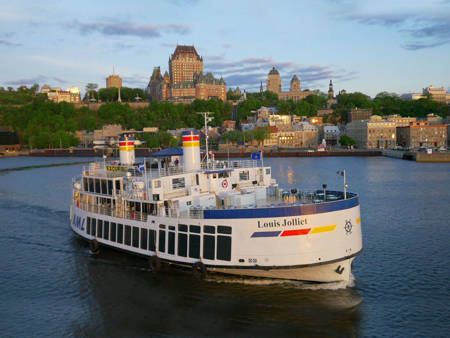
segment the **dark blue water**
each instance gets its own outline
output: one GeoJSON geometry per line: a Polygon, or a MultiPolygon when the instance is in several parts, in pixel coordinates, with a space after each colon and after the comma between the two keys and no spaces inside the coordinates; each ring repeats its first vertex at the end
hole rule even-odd
{"type": "Polygon", "coordinates": [[[273,174],[283,186],[294,185],[307,189],[314,189],[326,182],[330,189],[342,189],[342,178],[335,172],[346,168],[349,190],[360,193],[363,232],[364,252],[355,260],[353,288],[335,284],[317,286],[302,283],[216,277],[201,282],[185,271],[169,270],[153,275],[144,260],[104,249],[99,256],[92,257],[85,242],[74,237],[68,226],[71,178],[80,174],[81,164],[59,167],[38,167],[46,164],[75,162],[81,159],[23,158],[0,159],[0,169],[35,166],[28,170],[0,171],[0,330],[2,337],[48,336],[244,336],[369,337],[450,337],[450,164],[425,164],[386,158],[313,158],[265,159],[265,164],[273,165],[273,174]]]}

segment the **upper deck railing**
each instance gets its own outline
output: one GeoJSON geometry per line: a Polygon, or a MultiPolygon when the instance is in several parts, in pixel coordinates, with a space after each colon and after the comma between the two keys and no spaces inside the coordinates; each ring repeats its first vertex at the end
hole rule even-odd
{"type": "MultiPolygon", "coordinates": [[[[146,170],[138,170],[138,166],[120,166],[117,161],[98,161],[90,163],[88,166],[83,166],[83,176],[90,176],[101,177],[103,178],[122,177],[130,173],[131,176],[140,176],[147,175],[148,178],[157,178],[182,174],[196,172],[198,171],[186,171],[181,164],[177,165],[159,168],[146,168],[146,170]],[[118,169],[116,170],[108,170],[108,169],[118,169]]],[[[258,160],[233,160],[221,161],[215,160],[217,161],[210,161],[207,165],[206,162],[202,162],[201,167],[202,171],[222,170],[244,168],[253,168],[262,166],[262,162],[258,160]]]]}

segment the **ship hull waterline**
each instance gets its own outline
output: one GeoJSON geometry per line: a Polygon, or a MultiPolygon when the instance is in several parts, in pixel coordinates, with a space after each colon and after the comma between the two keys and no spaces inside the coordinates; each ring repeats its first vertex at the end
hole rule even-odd
{"type": "MultiPolygon", "coordinates": [[[[299,264],[278,266],[259,266],[256,264],[250,266],[210,264],[206,261],[203,263],[206,271],[216,273],[248,277],[294,280],[313,282],[338,282],[343,281],[347,282],[350,280],[352,263],[353,259],[362,251],[362,247],[358,252],[353,251],[351,255],[346,255],[327,261],[310,264],[299,264]]],[[[105,246],[131,254],[142,256],[150,258],[156,254],[161,262],[165,262],[182,267],[192,267],[196,261],[188,262],[179,261],[154,252],[149,252],[143,253],[138,251],[128,250],[125,246],[120,247],[114,243],[95,237],[86,234],[85,229],[80,228],[80,223],[85,224],[87,216],[93,217],[104,216],[82,210],[75,205],[72,205],[71,212],[71,227],[74,232],[82,238],[89,241],[96,239],[101,246],[105,246]],[[73,221],[75,217],[78,217],[78,223],[73,221]]],[[[121,222],[125,224],[135,225],[137,223],[144,225],[155,221],[159,222],[158,218],[144,222],[139,222],[108,216],[109,222],[121,222]]],[[[358,207],[358,217],[359,215],[359,205],[358,207]]]]}

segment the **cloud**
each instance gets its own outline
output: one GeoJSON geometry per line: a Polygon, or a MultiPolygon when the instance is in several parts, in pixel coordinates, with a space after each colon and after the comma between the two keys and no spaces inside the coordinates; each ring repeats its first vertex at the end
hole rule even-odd
{"type": "MultiPolygon", "coordinates": [[[[322,85],[323,80],[335,79],[343,81],[353,79],[358,76],[356,73],[346,71],[342,69],[335,69],[329,66],[311,65],[306,66],[297,64],[293,62],[281,62],[268,58],[262,58],[258,57],[252,58],[247,58],[236,61],[227,61],[217,56],[218,61],[209,62],[205,62],[205,70],[222,76],[228,85],[232,87],[237,86],[251,90],[258,90],[261,82],[265,85],[269,70],[274,66],[280,73],[283,85],[283,90],[288,90],[290,81],[295,73],[301,81],[302,88],[315,88],[322,85]]],[[[207,60],[215,59],[213,57],[208,57],[207,60]]]]}
{"type": "Polygon", "coordinates": [[[360,24],[374,26],[381,26],[390,29],[394,29],[405,37],[408,42],[401,44],[402,47],[408,50],[417,50],[427,48],[432,48],[444,45],[450,42],[450,0],[436,1],[429,1],[417,3],[406,3],[382,4],[376,7],[373,2],[367,0],[356,3],[351,2],[336,3],[333,14],[337,19],[354,21],[360,24]]]}
{"type": "Polygon", "coordinates": [[[81,34],[87,34],[98,33],[111,36],[117,35],[118,36],[135,36],[143,38],[156,38],[161,37],[163,33],[185,35],[190,31],[189,27],[183,24],[176,24],[154,25],[143,24],[141,25],[129,23],[98,22],[88,23],[81,23],[75,20],[69,27],[79,30],[81,34]]]}
{"type": "Polygon", "coordinates": [[[18,47],[23,45],[19,43],[16,43],[4,40],[0,40],[0,45],[2,45],[10,47],[18,47]]]}
{"type": "Polygon", "coordinates": [[[43,84],[53,82],[64,84],[65,84],[69,83],[65,80],[60,78],[55,77],[51,77],[44,75],[41,74],[34,77],[15,80],[5,81],[4,83],[7,85],[17,86],[26,85],[43,84]]]}

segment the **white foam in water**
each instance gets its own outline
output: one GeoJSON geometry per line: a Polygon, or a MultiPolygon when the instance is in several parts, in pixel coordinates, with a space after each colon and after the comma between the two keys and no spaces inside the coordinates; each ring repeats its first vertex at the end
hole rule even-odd
{"type": "Polygon", "coordinates": [[[355,283],[355,278],[351,273],[349,282],[344,281],[325,283],[311,283],[299,281],[287,280],[281,279],[259,278],[243,277],[239,277],[220,275],[211,275],[207,277],[206,281],[210,282],[235,284],[254,285],[264,286],[269,285],[278,285],[283,286],[289,288],[294,288],[314,290],[336,290],[350,288],[354,287],[355,283]]]}

